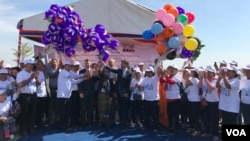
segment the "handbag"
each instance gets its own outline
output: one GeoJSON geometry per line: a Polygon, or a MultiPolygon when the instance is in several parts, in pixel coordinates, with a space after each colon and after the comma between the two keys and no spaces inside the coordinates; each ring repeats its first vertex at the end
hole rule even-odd
{"type": "Polygon", "coordinates": [[[18,101],[17,102],[16,100],[12,102],[12,105],[9,112],[10,116],[14,116],[12,117],[17,118],[21,112],[21,106],[18,101]]]}
{"type": "Polygon", "coordinates": [[[136,87],[133,91],[133,99],[136,100],[141,101],[142,99],[142,95],[140,93],[139,89],[137,88],[136,87]]]}
{"type": "Polygon", "coordinates": [[[141,101],[142,99],[142,95],[140,94],[135,94],[137,93],[133,94],[133,99],[136,100],[141,101]]]}
{"type": "Polygon", "coordinates": [[[126,93],[127,93],[127,89],[123,88],[119,90],[119,95],[122,96],[126,93]]]}
{"type": "Polygon", "coordinates": [[[201,108],[203,109],[207,107],[208,105],[208,104],[205,98],[204,97],[201,101],[201,108]]]}

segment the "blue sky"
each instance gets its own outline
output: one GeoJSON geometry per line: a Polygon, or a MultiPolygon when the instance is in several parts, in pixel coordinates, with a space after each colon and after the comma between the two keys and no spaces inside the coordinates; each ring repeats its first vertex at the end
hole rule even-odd
{"type": "MultiPolygon", "coordinates": [[[[156,11],[168,3],[172,4],[175,6],[181,6],[187,11],[193,12],[195,15],[195,20],[192,24],[195,28],[194,36],[199,37],[206,46],[202,51],[200,56],[194,64],[196,66],[201,66],[212,65],[216,61],[218,62],[224,60],[230,62],[233,60],[237,61],[241,67],[250,64],[249,54],[250,48],[249,41],[250,35],[249,37],[250,30],[249,26],[250,16],[249,0],[241,0],[240,2],[233,0],[158,0],[132,0],[138,3],[156,11]]],[[[0,60],[2,59],[11,64],[16,65],[12,60],[14,59],[12,48],[17,48],[18,34],[16,27],[17,22],[21,19],[46,11],[51,4],[65,5],[77,1],[77,0],[27,0],[23,1],[17,0],[0,0],[0,31],[1,45],[0,60]]],[[[182,65],[183,59],[177,59],[169,63],[173,64],[182,65]]],[[[149,29],[152,25],[148,25],[149,29]]],[[[22,41],[26,43],[26,40],[22,41]]]]}

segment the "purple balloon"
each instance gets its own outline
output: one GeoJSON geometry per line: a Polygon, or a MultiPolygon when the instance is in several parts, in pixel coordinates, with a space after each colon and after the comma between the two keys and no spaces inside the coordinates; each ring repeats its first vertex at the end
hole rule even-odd
{"type": "Polygon", "coordinates": [[[110,46],[109,47],[114,50],[118,47],[116,46],[119,46],[119,41],[114,39],[112,39],[110,43],[110,46]]]}
{"type": "Polygon", "coordinates": [[[64,37],[70,38],[70,39],[74,37],[76,33],[75,32],[72,28],[68,27],[67,27],[63,29],[63,33],[64,37]]]}
{"type": "Polygon", "coordinates": [[[181,14],[185,14],[185,10],[181,7],[176,7],[179,13],[179,16],[181,14]]]}
{"type": "Polygon", "coordinates": [[[86,45],[82,48],[89,52],[92,51],[93,51],[97,48],[90,45],[86,45]]]}
{"type": "Polygon", "coordinates": [[[63,44],[59,44],[55,46],[55,50],[62,52],[64,52],[64,45],[63,44]]]}
{"type": "MultiPolygon", "coordinates": [[[[66,20],[66,16],[62,14],[57,14],[57,18],[63,21],[60,23],[64,23],[66,20]]],[[[60,24],[59,22],[58,24],[60,24]]]]}
{"type": "Polygon", "coordinates": [[[99,45],[100,41],[100,39],[98,35],[97,35],[90,36],[90,37],[89,41],[90,39],[90,44],[95,47],[99,45]]]}
{"type": "Polygon", "coordinates": [[[79,14],[75,11],[72,11],[70,15],[69,14],[70,18],[72,16],[74,20],[76,20],[80,19],[80,18],[79,14]]]}
{"type": "Polygon", "coordinates": [[[193,51],[190,51],[183,47],[181,52],[181,56],[185,58],[189,58],[193,56],[193,51]]]}
{"type": "Polygon", "coordinates": [[[73,47],[70,47],[66,48],[64,52],[67,57],[70,57],[75,54],[75,51],[73,47]]]}
{"type": "Polygon", "coordinates": [[[107,49],[106,48],[105,44],[102,43],[100,44],[96,47],[99,51],[103,50],[107,49]]]}
{"type": "Polygon", "coordinates": [[[48,27],[48,31],[52,33],[53,34],[59,31],[60,29],[57,24],[53,23],[50,23],[48,27]]]}
{"type": "Polygon", "coordinates": [[[62,6],[61,9],[62,9],[62,13],[66,16],[68,16],[72,11],[70,7],[68,6],[62,6]]]}
{"type": "Polygon", "coordinates": [[[106,50],[101,50],[99,53],[98,58],[103,61],[107,61],[110,55],[110,52],[106,50]]]}
{"type": "Polygon", "coordinates": [[[99,34],[104,34],[106,31],[104,26],[100,24],[97,24],[95,27],[95,31],[99,34]]]}
{"type": "Polygon", "coordinates": [[[50,40],[49,40],[44,36],[42,36],[42,40],[41,38],[42,43],[46,45],[50,44],[50,40]]]}
{"type": "Polygon", "coordinates": [[[56,4],[52,4],[50,7],[50,9],[55,10],[53,11],[59,12],[61,9],[61,7],[56,4]]]}
{"type": "Polygon", "coordinates": [[[54,17],[56,16],[56,11],[55,11],[51,9],[50,9],[46,11],[45,14],[45,19],[49,19],[50,20],[54,17]]]}
{"type": "Polygon", "coordinates": [[[51,32],[47,31],[44,33],[44,37],[48,39],[50,41],[52,37],[52,36],[51,32]]]}

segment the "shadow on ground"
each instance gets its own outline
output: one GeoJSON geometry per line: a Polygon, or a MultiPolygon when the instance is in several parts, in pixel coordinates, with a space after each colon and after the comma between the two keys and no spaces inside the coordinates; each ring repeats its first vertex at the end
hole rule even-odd
{"type": "Polygon", "coordinates": [[[119,126],[116,126],[111,128],[99,127],[101,126],[86,127],[82,129],[74,130],[68,130],[64,132],[57,130],[57,128],[53,125],[50,126],[37,129],[37,133],[32,135],[22,137],[17,140],[20,141],[211,141],[211,138],[209,138],[193,137],[185,133],[184,129],[180,133],[176,134],[171,133],[166,131],[168,130],[163,128],[161,129],[157,132],[152,132],[152,130],[146,129],[142,130],[140,129],[131,129],[119,126]]]}

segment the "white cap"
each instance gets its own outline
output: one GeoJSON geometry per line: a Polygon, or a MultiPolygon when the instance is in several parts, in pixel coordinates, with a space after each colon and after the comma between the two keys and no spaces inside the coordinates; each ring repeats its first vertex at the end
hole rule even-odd
{"type": "Polygon", "coordinates": [[[141,62],[137,65],[139,66],[144,65],[144,64],[145,63],[141,62]]]}
{"type": "Polygon", "coordinates": [[[236,72],[237,74],[238,72],[238,70],[236,66],[230,66],[225,68],[227,68],[227,70],[231,70],[236,72]]]}
{"type": "Polygon", "coordinates": [[[73,64],[69,61],[65,61],[64,60],[63,65],[71,65],[73,64]]]}
{"type": "Polygon", "coordinates": [[[224,60],[220,62],[219,63],[227,65],[227,62],[224,60]]]}
{"type": "Polygon", "coordinates": [[[11,68],[13,67],[9,64],[3,64],[3,68],[11,68]]]}
{"type": "Polygon", "coordinates": [[[239,63],[233,60],[230,64],[232,65],[236,65],[237,67],[238,64],[239,63]]]}
{"type": "Polygon", "coordinates": [[[147,67],[148,68],[144,71],[149,72],[154,72],[154,68],[151,66],[147,67]]]}
{"type": "Polygon", "coordinates": [[[207,66],[206,71],[207,71],[211,72],[216,73],[216,69],[212,66],[207,66]]]}
{"type": "Polygon", "coordinates": [[[35,63],[33,59],[28,59],[24,61],[24,65],[29,64],[34,64],[35,63]]]}
{"type": "Polygon", "coordinates": [[[0,74],[8,74],[8,70],[4,68],[2,69],[0,69],[0,74]]]}
{"type": "Polygon", "coordinates": [[[188,70],[193,71],[194,71],[198,73],[200,72],[198,68],[192,68],[188,70]]]}
{"type": "Polygon", "coordinates": [[[73,65],[80,65],[80,62],[78,61],[73,61],[73,65]]]}
{"type": "Polygon", "coordinates": [[[132,70],[134,70],[134,73],[141,73],[141,72],[139,68],[140,67],[136,67],[132,70]]]}
{"type": "Polygon", "coordinates": [[[199,67],[196,69],[200,72],[205,71],[205,69],[202,65],[201,67],[199,67]]]}
{"type": "Polygon", "coordinates": [[[249,64],[245,67],[243,67],[243,69],[248,70],[250,70],[250,64],[249,64]]]}
{"type": "Polygon", "coordinates": [[[0,95],[5,94],[6,90],[4,89],[0,89],[0,95]]]}
{"type": "Polygon", "coordinates": [[[149,64],[148,67],[154,67],[154,65],[153,64],[149,64]]]}
{"type": "Polygon", "coordinates": [[[167,66],[178,70],[178,66],[174,64],[167,66]]]}
{"type": "Polygon", "coordinates": [[[23,63],[26,61],[22,59],[20,62],[21,63],[25,64],[23,63]]]}

